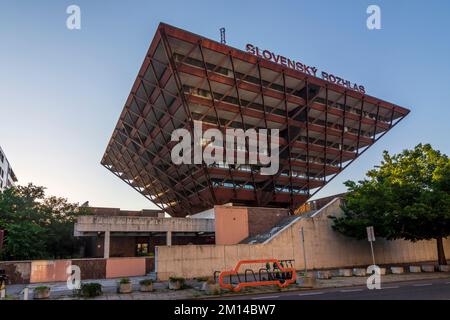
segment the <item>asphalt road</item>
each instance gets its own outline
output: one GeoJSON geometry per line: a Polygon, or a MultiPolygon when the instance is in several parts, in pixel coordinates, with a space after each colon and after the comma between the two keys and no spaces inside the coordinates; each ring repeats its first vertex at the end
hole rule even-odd
{"type": "Polygon", "coordinates": [[[450,278],[446,279],[426,280],[410,282],[390,282],[383,286],[378,290],[369,290],[366,286],[355,287],[297,291],[261,294],[230,297],[230,299],[243,300],[337,300],[450,300],[450,278]]]}

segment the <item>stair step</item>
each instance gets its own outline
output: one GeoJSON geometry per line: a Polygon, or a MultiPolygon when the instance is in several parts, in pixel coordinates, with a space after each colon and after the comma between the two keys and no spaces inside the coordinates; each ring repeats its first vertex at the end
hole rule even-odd
{"type": "Polygon", "coordinates": [[[300,217],[298,216],[289,216],[281,220],[276,226],[272,227],[270,231],[256,235],[257,236],[250,237],[241,241],[241,243],[254,244],[258,243],[262,243],[267,240],[269,239],[275,234],[298,218],[300,217]]]}

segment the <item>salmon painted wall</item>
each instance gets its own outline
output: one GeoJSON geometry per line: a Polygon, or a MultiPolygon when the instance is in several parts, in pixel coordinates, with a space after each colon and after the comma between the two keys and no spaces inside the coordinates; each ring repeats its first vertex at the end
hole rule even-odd
{"type": "Polygon", "coordinates": [[[31,261],[31,270],[30,283],[53,282],[62,282],[67,280],[66,269],[71,266],[71,260],[40,260],[36,261],[31,261]]]}
{"type": "Polygon", "coordinates": [[[221,245],[225,245],[234,244],[238,243],[243,240],[249,236],[248,216],[248,212],[247,208],[243,207],[219,206],[215,206],[215,236],[216,244],[221,245]]]}
{"type": "Polygon", "coordinates": [[[146,273],[146,264],[145,259],[141,258],[112,258],[107,260],[106,265],[106,278],[114,278],[134,276],[144,276],[146,273]]]}

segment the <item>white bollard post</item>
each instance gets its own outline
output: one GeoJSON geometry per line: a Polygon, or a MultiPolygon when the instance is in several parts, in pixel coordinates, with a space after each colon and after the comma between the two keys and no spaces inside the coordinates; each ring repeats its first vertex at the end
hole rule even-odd
{"type": "Polygon", "coordinates": [[[23,300],[29,300],[29,288],[27,287],[26,286],[23,290],[23,300]]]}

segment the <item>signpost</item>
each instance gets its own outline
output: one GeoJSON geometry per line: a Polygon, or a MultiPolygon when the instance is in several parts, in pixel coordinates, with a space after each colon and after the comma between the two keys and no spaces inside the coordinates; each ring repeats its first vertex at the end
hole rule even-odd
{"type": "Polygon", "coordinates": [[[366,228],[367,232],[368,241],[369,241],[371,247],[371,251],[372,255],[373,265],[375,265],[375,260],[373,246],[373,242],[375,242],[374,226],[370,226],[366,228]]]}
{"type": "Polygon", "coordinates": [[[303,252],[304,264],[305,270],[304,277],[306,277],[307,273],[307,262],[305,248],[305,242],[304,233],[304,229],[302,226],[301,230],[302,246],[303,252]]]}
{"type": "Polygon", "coordinates": [[[4,230],[0,230],[0,251],[1,251],[3,247],[4,235],[4,230]]]}

